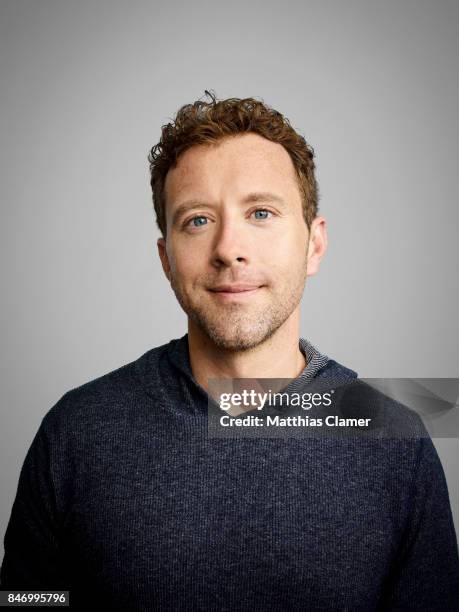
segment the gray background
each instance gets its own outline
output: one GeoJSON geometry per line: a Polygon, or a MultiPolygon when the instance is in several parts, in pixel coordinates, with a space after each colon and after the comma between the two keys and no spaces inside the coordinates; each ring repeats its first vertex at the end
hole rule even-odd
{"type": "MultiPolygon", "coordinates": [[[[5,531],[23,458],[44,414],[66,391],[139,357],[146,351],[186,332],[186,320],[160,270],[148,179],[147,153],[178,106],[201,97],[207,87],[221,96],[258,96],[285,114],[316,149],[322,213],[328,220],[330,247],[318,276],[309,280],[303,304],[302,334],[326,353],[366,377],[458,377],[458,248],[457,157],[459,92],[459,2],[431,0],[319,2],[227,1],[159,2],[4,0],[0,1],[1,147],[2,350],[1,357],[0,533],[5,531]]],[[[455,520],[459,526],[458,439],[435,439],[446,472],[455,520]]]]}

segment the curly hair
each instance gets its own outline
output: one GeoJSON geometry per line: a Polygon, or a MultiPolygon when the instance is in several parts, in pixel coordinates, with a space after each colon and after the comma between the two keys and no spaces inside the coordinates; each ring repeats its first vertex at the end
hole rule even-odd
{"type": "Polygon", "coordinates": [[[205,90],[205,94],[211,99],[207,102],[199,100],[181,107],[172,122],[162,126],[161,140],[151,148],[148,158],[150,165],[152,195],[157,224],[164,237],[166,236],[165,189],[166,176],[169,170],[175,167],[181,154],[193,146],[200,144],[215,144],[224,138],[250,132],[255,133],[273,142],[281,144],[288,152],[295,168],[303,204],[303,214],[308,229],[318,212],[318,187],[315,177],[314,150],[306,141],[304,137],[298,134],[284,116],[261,101],[251,98],[231,98],[218,100],[213,92],[205,90]]]}

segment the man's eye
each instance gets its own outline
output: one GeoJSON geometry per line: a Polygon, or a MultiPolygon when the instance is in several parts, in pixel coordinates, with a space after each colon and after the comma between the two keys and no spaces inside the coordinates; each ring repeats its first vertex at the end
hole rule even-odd
{"type": "Polygon", "coordinates": [[[269,218],[269,215],[272,214],[270,211],[263,209],[259,209],[255,211],[254,210],[255,219],[263,220],[269,218]]]}
{"type": "Polygon", "coordinates": [[[194,217],[188,221],[186,225],[191,225],[194,227],[200,227],[206,224],[207,224],[207,218],[204,216],[196,216],[194,217]]]}

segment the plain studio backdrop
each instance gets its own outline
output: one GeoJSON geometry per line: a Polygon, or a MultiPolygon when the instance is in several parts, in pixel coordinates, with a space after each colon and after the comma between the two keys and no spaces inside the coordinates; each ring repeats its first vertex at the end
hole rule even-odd
{"type": "MultiPolygon", "coordinates": [[[[0,532],[4,536],[23,459],[43,416],[67,391],[135,359],[145,352],[185,333],[187,321],[162,273],[156,247],[157,236],[150,194],[147,154],[160,137],[160,129],[180,106],[202,97],[205,89],[213,89],[219,98],[255,96],[284,113],[315,149],[320,190],[320,212],[328,221],[329,249],[318,276],[308,279],[302,306],[302,334],[323,352],[366,377],[458,377],[458,213],[459,4],[457,0],[295,1],[251,0],[175,2],[136,1],[1,0],[0,4],[2,329],[1,357],[0,532]]],[[[458,439],[435,438],[436,445],[446,473],[455,521],[459,525],[458,439]]]]}

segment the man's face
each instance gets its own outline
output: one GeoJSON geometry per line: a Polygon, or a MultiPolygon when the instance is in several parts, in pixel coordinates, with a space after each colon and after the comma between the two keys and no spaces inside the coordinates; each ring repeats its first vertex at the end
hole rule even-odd
{"type": "Polygon", "coordinates": [[[253,348],[270,337],[292,316],[297,316],[307,274],[308,231],[303,215],[302,203],[293,163],[283,146],[252,133],[224,139],[216,145],[199,145],[187,150],[179,159],[177,166],[168,172],[165,183],[167,238],[157,241],[163,267],[179,302],[193,325],[219,348],[237,351],[253,348]]]}

